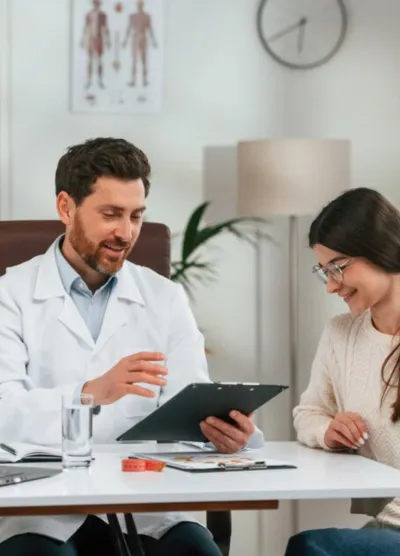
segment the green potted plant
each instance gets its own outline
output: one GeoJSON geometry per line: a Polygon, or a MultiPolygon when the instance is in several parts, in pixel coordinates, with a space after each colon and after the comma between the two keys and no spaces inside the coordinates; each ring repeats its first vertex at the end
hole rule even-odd
{"type": "MultiPolygon", "coordinates": [[[[211,260],[204,258],[204,248],[208,242],[226,233],[232,234],[241,240],[254,244],[256,232],[260,234],[259,227],[267,221],[258,217],[237,217],[212,225],[203,225],[204,215],[211,202],[206,201],[196,208],[189,217],[182,235],[181,257],[171,263],[171,279],[184,287],[189,296],[193,299],[194,282],[206,282],[215,278],[216,274],[215,263],[211,260]]],[[[268,235],[262,232],[262,236],[270,239],[268,235]]]]}

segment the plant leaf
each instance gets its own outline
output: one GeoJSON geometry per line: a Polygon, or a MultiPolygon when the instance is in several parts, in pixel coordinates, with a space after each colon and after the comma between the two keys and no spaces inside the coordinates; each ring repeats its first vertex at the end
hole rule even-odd
{"type": "Polygon", "coordinates": [[[189,219],[185,230],[182,245],[182,259],[184,260],[188,258],[194,249],[196,245],[196,238],[198,231],[199,226],[205,212],[209,204],[208,200],[202,204],[196,209],[194,210],[189,219]]]}
{"type": "Polygon", "coordinates": [[[204,216],[206,210],[210,203],[208,201],[203,203],[193,211],[189,218],[183,234],[174,234],[174,238],[178,235],[182,235],[181,260],[172,262],[171,265],[171,279],[182,284],[191,299],[193,299],[193,283],[199,282],[205,284],[215,279],[217,275],[216,265],[213,262],[201,260],[200,256],[193,256],[196,250],[203,246],[210,240],[218,236],[223,233],[230,233],[239,239],[247,242],[255,247],[257,239],[267,239],[275,243],[273,239],[260,228],[267,223],[266,219],[259,217],[236,217],[214,225],[205,226],[201,227],[201,222],[204,216]]]}
{"type": "Polygon", "coordinates": [[[207,226],[203,228],[198,232],[196,240],[196,248],[203,244],[210,239],[217,236],[222,233],[226,231],[231,232],[233,227],[235,227],[239,224],[248,223],[261,223],[261,222],[265,223],[265,220],[255,217],[237,217],[218,224],[211,226],[207,226]]]}

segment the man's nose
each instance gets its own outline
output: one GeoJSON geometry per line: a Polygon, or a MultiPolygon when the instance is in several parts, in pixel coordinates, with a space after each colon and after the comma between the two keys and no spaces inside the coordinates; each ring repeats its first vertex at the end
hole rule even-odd
{"type": "Polygon", "coordinates": [[[133,226],[130,220],[131,219],[127,220],[120,221],[118,226],[115,231],[115,235],[120,239],[126,242],[130,242],[132,238],[132,230],[133,226]]]}

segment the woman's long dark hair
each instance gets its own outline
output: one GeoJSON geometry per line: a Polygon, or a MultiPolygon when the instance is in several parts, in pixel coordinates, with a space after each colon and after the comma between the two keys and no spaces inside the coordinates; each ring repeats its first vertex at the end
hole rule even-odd
{"type": "MultiPolygon", "coordinates": [[[[350,257],[360,257],[367,260],[380,269],[390,274],[400,274],[400,213],[388,200],[376,191],[366,188],[358,188],[347,191],[329,203],[320,213],[312,223],[309,233],[309,244],[311,248],[319,244],[350,257]]],[[[382,402],[390,387],[397,387],[396,401],[393,405],[392,421],[395,422],[400,419],[400,342],[394,348],[384,361],[381,372],[383,382],[385,386],[382,396],[382,402]],[[389,380],[385,376],[385,370],[390,360],[395,362],[389,380]]]]}

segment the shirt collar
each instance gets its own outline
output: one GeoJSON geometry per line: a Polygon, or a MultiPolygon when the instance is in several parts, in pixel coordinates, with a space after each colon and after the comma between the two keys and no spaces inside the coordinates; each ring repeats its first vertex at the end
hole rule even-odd
{"type": "MultiPolygon", "coordinates": [[[[83,282],[82,278],[70,264],[67,260],[62,253],[61,248],[64,237],[65,236],[61,236],[57,242],[55,247],[55,254],[56,262],[62,283],[67,293],[71,294],[71,289],[79,283],[83,282]]],[[[117,280],[117,275],[108,277],[110,278],[107,281],[100,289],[105,289],[105,288],[113,285],[117,280]]]]}
{"type": "MultiPolygon", "coordinates": [[[[64,296],[66,291],[61,278],[57,263],[57,251],[59,247],[60,238],[57,238],[48,249],[40,258],[33,294],[34,299],[39,300],[45,300],[50,298],[64,296]]],[[[124,299],[145,306],[145,300],[141,292],[141,284],[143,280],[141,277],[141,267],[126,261],[114,277],[115,285],[113,289],[113,295],[117,298],[124,299]]]]}

